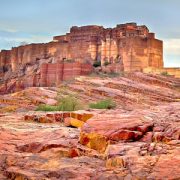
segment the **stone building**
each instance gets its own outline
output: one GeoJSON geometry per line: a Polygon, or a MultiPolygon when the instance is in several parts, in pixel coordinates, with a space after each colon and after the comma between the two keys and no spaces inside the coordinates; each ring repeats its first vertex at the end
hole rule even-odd
{"type": "Polygon", "coordinates": [[[155,34],[150,32],[146,26],[139,26],[135,23],[129,23],[125,24],[120,24],[113,28],[105,28],[101,26],[89,26],[77,27],[75,26],[70,29],[70,33],[67,33],[66,35],[54,37],[54,42],[58,42],[62,44],[67,44],[67,49],[65,54],[61,53],[61,59],[74,59],[81,62],[84,61],[94,62],[95,61],[101,61],[102,66],[105,62],[114,63],[122,63],[125,71],[141,71],[144,69],[142,68],[151,67],[159,68],[163,67],[163,42],[155,38],[155,34]]]}
{"type": "Polygon", "coordinates": [[[54,37],[52,42],[39,44],[32,44],[16,47],[11,50],[4,50],[0,52],[0,73],[2,73],[10,68],[15,72],[19,66],[24,64],[31,64],[35,63],[40,60],[45,59],[51,59],[51,63],[56,63],[61,62],[67,60],[72,60],[80,62],[89,62],[92,64],[96,61],[101,61],[102,66],[105,62],[114,63],[122,63],[125,71],[142,71],[143,68],[151,67],[158,68],[163,68],[163,42],[155,38],[155,34],[150,32],[146,26],[139,26],[135,23],[129,23],[125,24],[120,24],[113,28],[105,28],[101,26],[89,26],[77,27],[75,26],[70,29],[70,32],[65,35],[57,36],[54,37]]]}
{"type": "Polygon", "coordinates": [[[74,25],[70,30],[70,32],[65,35],[55,36],[51,42],[47,43],[32,44],[22,45],[18,47],[14,47],[10,50],[2,50],[0,53],[0,91],[5,92],[10,92],[17,87],[21,89],[32,86],[56,86],[62,82],[62,81],[70,79],[80,75],[88,74],[92,72],[92,66],[95,62],[100,61],[102,66],[109,64],[108,68],[112,71],[118,72],[122,70],[128,72],[139,71],[143,71],[148,68],[163,69],[163,42],[155,38],[155,34],[150,32],[146,26],[139,26],[135,23],[118,24],[115,28],[105,28],[102,26],[97,26],[95,25],[78,27],[74,25]]]}

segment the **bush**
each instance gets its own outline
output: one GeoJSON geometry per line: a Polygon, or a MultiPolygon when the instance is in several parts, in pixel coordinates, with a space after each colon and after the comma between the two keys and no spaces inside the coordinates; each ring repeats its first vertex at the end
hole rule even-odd
{"type": "Polygon", "coordinates": [[[80,100],[79,102],[78,97],[75,93],[73,94],[69,94],[69,93],[68,89],[66,85],[63,86],[59,89],[58,94],[56,100],[57,98],[57,104],[56,106],[46,105],[42,104],[37,107],[36,111],[74,111],[78,110],[83,109],[83,105],[82,107],[80,100]]]}
{"type": "Polygon", "coordinates": [[[110,64],[110,62],[106,61],[104,62],[104,66],[106,66],[110,64]]]}
{"type": "Polygon", "coordinates": [[[111,78],[119,77],[122,76],[123,78],[123,73],[110,72],[112,73],[108,73],[107,76],[111,78]]]}
{"type": "Polygon", "coordinates": [[[41,105],[38,106],[36,110],[37,111],[47,111],[45,112],[52,111],[58,111],[58,106],[54,106],[41,104],[41,105]]]}
{"type": "Polygon", "coordinates": [[[101,61],[95,61],[93,65],[94,67],[98,67],[101,66],[101,61]]]}
{"type": "Polygon", "coordinates": [[[74,111],[82,109],[82,106],[80,102],[75,96],[71,95],[67,95],[66,97],[60,98],[58,99],[59,103],[58,108],[60,111],[74,111]]]}
{"type": "Polygon", "coordinates": [[[170,75],[167,73],[169,72],[162,72],[161,75],[166,76],[170,75]]]}
{"type": "Polygon", "coordinates": [[[78,99],[77,98],[72,96],[73,95],[68,95],[68,96],[58,99],[59,102],[57,106],[45,105],[42,104],[37,107],[36,111],[47,111],[45,112],[52,111],[74,111],[82,109],[82,107],[78,99]]]}
{"type": "Polygon", "coordinates": [[[115,102],[111,99],[104,99],[106,100],[102,100],[98,102],[89,104],[89,107],[93,109],[112,109],[116,107],[116,106],[115,102]]]}
{"type": "Polygon", "coordinates": [[[74,63],[76,61],[73,59],[64,59],[64,62],[70,63],[74,63]]]}

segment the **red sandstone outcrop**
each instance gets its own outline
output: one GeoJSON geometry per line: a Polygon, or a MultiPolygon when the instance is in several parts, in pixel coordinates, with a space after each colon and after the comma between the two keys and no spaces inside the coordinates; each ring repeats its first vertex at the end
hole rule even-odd
{"type": "MultiPolygon", "coordinates": [[[[102,78],[98,77],[81,77],[72,82],[67,84],[68,92],[71,94],[75,93],[79,95],[79,99],[81,100],[83,104],[88,104],[91,102],[95,102],[107,98],[112,98],[116,103],[118,107],[125,109],[132,109],[135,107],[148,108],[152,105],[160,105],[163,103],[175,102],[179,102],[180,98],[180,94],[178,90],[180,84],[180,80],[172,77],[167,77],[156,75],[149,75],[137,72],[130,74],[126,74],[123,76],[111,78],[107,77],[102,78]]],[[[44,88],[40,87],[32,87],[22,91],[8,95],[1,95],[0,98],[1,107],[0,112],[6,111],[8,108],[10,112],[11,111],[17,111],[20,109],[26,109],[32,110],[36,105],[44,103],[45,104],[51,104],[56,103],[56,98],[59,88],[55,87],[44,88]]]]}
{"type": "Polygon", "coordinates": [[[116,108],[111,110],[95,110],[91,109],[75,112],[38,112],[32,111],[40,104],[48,104],[55,105],[58,89],[57,87],[32,87],[16,93],[0,96],[0,179],[4,180],[11,179],[32,179],[36,180],[43,179],[51,180],[66,179],[147,179],[179,179],[180,169],[179,170],[180,158],[179,154],[180,134],[180,106],[179,79],[155,75],[149,75],[137,72],[113,78],[105,77],[78,77],[72,82],[66,84],[67,90],[62,95],[77,93],[79,98],[83,104],[87,104],[111,97],[117,104],[116,108]]]}
{"type": "MultiPolygon", "coordinates": [[[[167,105],[157,106],[150,110],[135,109],[131,113],[127,111],[118,115],[121,110],[112,110],[104,112],[94,112],[94,117],[88,120],[83,128],[81,134],[79,129],[64,127],[60,121],[48,123],[40,122],[28,122],[23,119],[28,115],[25,113],[1,114],[0,119],[1,136],[0,137],[0,177],[2,180],[20,178],[33,179],[37,180],[42,179],[103,179],[111,178],[120,179],[132,179],[136,178],[143,179],[178,179],[180,172],[178,167],[180,162],[179,155],[179,136],[176,136],[180,133],[179,124],[179,103],[172,103],[167,105]],[[117,139],[113,139],[107,143],[107,139],[100,133],[107,131],[115,131],[120,128],[127,129],[132,132],[141,132],[140,139],[131,139],[131,135],[127,131],[117,139]],[[80,144],[79,139],[82,144],[82,133],[86,132],[90,132],[95,128],[97,133],[90,133],[88,137],[83,138],[83,142],[91,142],[89,148],[80,144]],[[152,132],[153,138],[149,141],[142,140],[142,136],[152,132]],[[163,135],[163,139],[154,139],[157,131],[163,135]],[[135,114],[145,119],[145,125],[142,119],[134,119],[135,114]],[[98,118],[102,123],[95,126],[95,118],[98,118]],[[122,121],[122,115],[124,119],[123,124],[117,121],[122,121]],[[100,154],[99,151],[103,149],[104,154],[100,154]],[[116,119],[112,116],[116,113],[116,119]],[[117,126],[112,126],[115,122],[117,126]],[[106,121],[107,124],[102,124],[106,121]],[[121,119],[117,118],[121,116],[121,119]],[[112,124],[110,128],[109,124],[112,124]],[[92,150],[97,149],[98,151],[92,150]],[[126,142],[128,140],[132,141],[126,142]]],[[[50,118],[57,117],[57,112],[45,115],[50,118]]],[[[34,114],[41,116],[43,114],[35,112],[34,114]]],[[[73,113],[79,117],[78,113],[73,113]]]]}

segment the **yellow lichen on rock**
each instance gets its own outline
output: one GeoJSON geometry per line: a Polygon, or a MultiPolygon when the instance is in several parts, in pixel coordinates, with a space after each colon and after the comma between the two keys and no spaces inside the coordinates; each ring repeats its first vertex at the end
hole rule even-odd
{"type": "Polygon", "coordinates": [[[107,159],[106,164],[106,168],[114,168],[121,167],[125,167],[125,165],[124,161],[121,157],[117,156],[118,157],[112,157],[114,158],[107,159]]]}
{"type": "Polygon", "coordinates": [[[99,151],[101,153],[103,153],[105,151],[108,144],[107,138],[104,136],[99,134],[93,133],[86,134],[86,133],[81,132],[80,137],[80,143],[92,149],[99,151]]]}
{"type": "Polygon", "coordinates": [[[68,117],[64,119],[64,122],[65,126],[70,126],[77,127],[78,128],[83,126],[84,124],[84,122],[77,119],[70,117],[68,117]]]}
{"type": "Polygon", "coordinates": [[[83,114],[83,115],[81,120],[85,122],[94,116],[92,115],[94,114],[83,114]]]}
{"type": "Polygon", "coordinates": [[[84,122],[85,122],[92,117],[93,117],[93,114],[81,113],[83,114],[79,113],[72,112],[70,116],[73,118],[80,120],[84,122]]]}
{"type": "Polygon", "coordinates": [[[3,108],[0,109],[1,114],[2,113],[11,112],[15,112],[18,107],[14,105],[11,105],[7,106],[3,108]]]}
{"type": "Polygon", "coordinates": [[[71,118],[70,122],[71,126],[76,127],[78,128],[83,126],[84,124],[84,122],[77,119],[71,118]]]}

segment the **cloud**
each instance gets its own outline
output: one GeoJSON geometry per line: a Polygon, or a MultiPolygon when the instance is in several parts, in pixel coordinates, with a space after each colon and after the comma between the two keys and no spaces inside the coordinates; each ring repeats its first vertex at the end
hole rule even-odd
{"type": "Polygon", "coordinates": [[[180,55],[180,39],[165,39],[164,42],[164,52],[168,54],[180,55]]]}
{"type": "Polygon", "coordinates": [[[48,42],[52,40],[52,36],[50,34],[46,33],[29,33],[23,32],[12,30],[0,30],[0,50],[5,49],[11,49],[13,47],[18,46],[22,43],[21,42],[33,43],[37,43],[48,42]]]}
{"type": "Polygon", "coordinates": [[[165,39],[164,42],[164,61],[165,67],[180,67],[180,39],[165,39]]]}

